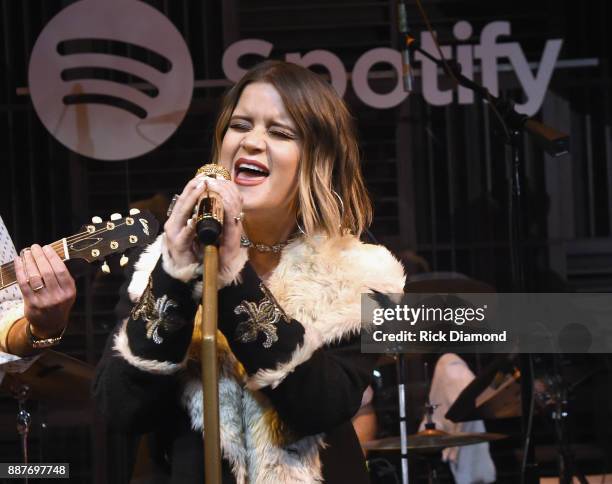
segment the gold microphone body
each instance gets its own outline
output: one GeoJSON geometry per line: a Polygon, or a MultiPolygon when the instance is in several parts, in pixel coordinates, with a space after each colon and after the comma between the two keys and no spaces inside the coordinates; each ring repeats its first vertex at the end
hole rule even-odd
{"type": "MultiPolygon", "coordinates": [[[[196,218],[196,231],[199,241],[205,245],[209,245],[216,244],[222,232],[223,224],[223,206],[221,198],[218,194],[210,190],[206,190],[199,200],[195,210],[196,218]]],[[[207,164],[198,169],[196,175],[203,174],[212,178],[231,180],[230,172],[221,166],[216,164],[207,164]]]]}

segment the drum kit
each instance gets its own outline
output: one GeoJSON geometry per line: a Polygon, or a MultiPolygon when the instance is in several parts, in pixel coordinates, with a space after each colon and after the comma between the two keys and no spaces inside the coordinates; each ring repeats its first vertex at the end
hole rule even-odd
{"type": "Polygon", "coordinates": [[[28,463],[28,446],[29,436],[32,429],[32,417],[27,408],[27,404],[30,399],[64,407],[71,404],[88,407],[90,403],[90,388],[94,372],[93,366],[60,352],[48,350],[37,356],[4,363],[0,365],[0,372],[4,373],[0,386],[0,392],[11,396],[18,402],[18,411],[16,421],[16,427],[20,442],[24,465],[28,463]]]}
{"type": "MultiPolygon", "coordinates": [[[[509,436],[503,434],[482,432],[461,432],[449,433],[437,428],[432,418],[436,405],[428,401],[425,405],[425,428],[417,433],[406,435],[406,412],[404,406],[405,399],[402,395],[403,388],[398,388],[399,408],[400,435],[393,436],[365,442],[361,445],[365,451],[376,453],[395,453],[401,455],[402,473],[402,483],[407,484],[409,480],[408,459],[411,455],[425,460],[427,471],[427,481],[431,484],[439,482],[436,462],[441,451],[447,448],[467,446],[500,440],[509,436]]],[[[520,387],[518,383],[519,374],[515,372],[497,383],[494,378],[500,379],[499,375],[492,375],[488,372],[484,372],[462,391],[459,397],[444,416],[454,422],[465,422],[474,420],[518,417],[521,413],[520,387]]],[[[402,363],[403,355],[396,355],[396,364],[399,368],[402,363]]],[[[397,373],[402,376],[402,372],[398,367],[397,373]]]]}
{"type": "MultiPolygon", "coordinates": [[[[399,404],[395,409],[399,415],[400,435],[365,442],[361,445],[367,452],[399,453],[401,457],[402,471],[402,483],[407,484],[409,480],[408,463],[408,456],[417,456],[425,459],[427,466],[427,479],[430,484],[439,482],[435,461],[440,452],[446,448],[472,445],[499,440],[508,437],[503,434],[481,432],[471,433],[449,433],[437,428],[432,418],[436,405],[429,402],[429,379],[425,376],[425,385],[408,381],[405,374],[405,358],[409,355],[397,354],[386,354],[379,359],[379,367],[375,372],[375,379],[381,380],[384,369],[394,362],[399,404]],[[424,430],[407,436],[406,393],[411,391],[419,394],[416,399],[423,398],[427,401],[425,405],[426,424],[424,430]]],[[[461,422],[485,418],[502,418],[520,415],[520,387],[517,382],[520,375],[516,371],[493,387],[489,385],[496,376],[499,364],[485,372],[467,386],[445,416],[455,422],[461,422]]],[[[405,288],[406,292],[433,294],[481,293],[495,292],[492,287],[482,282],[452,274],[438,274],[433,277],[429,274],[424,278],[408,282],[405,288]]],[[[382,393],[389,390],[379,383],[378,390],[382,393]]],[[[384,398],[384,407],[390,407],[388,398],[384,398]]],[[[425,363],[425,372],[427,375],[427,363],[425,363]]]]}
{"type": "MultiPolygon", "coordinates": [[[[470,433],[448,433],[436,427],[432,417],[437,404],[429,402],[429,381],[426,362],[424,384],[409,381],[405,373],[406,362],[415,359],[415,355],[387,354],[379,359],[379,366],[375,372],[375,385],[384,373],[394,363],[394,376],[397,381],[397,405],[389,405],[389,385],[377,385],[386,411],[392,410],[400,418],[386,418],[385,423],[399,420],[399,435],[369,441],[361,444],[365,451],[400,454],[402,483],[409,482],[408,464],[410,456],[424,458],[427,465],[427,481],[432,484],[439,481],[435,464],[440,452],[447,448],[460,447],[496,441],[509,436],[503,434],[482,432],[470,433]],[[425,402],[425,430],[408,435],[407,428],[408,392],[412,392],[412,402],[425,402]]],[[[444,415],[445,419],[455,423],[479,420],[490,420],[523,417],[523,412],[521,372],[516,364],[517,354],[500,354],[487,366],[464,388],[444,415]]],[[[572,482],[574,476],[582,483],[587,481],[576,465],[575,457],[572,452],[566,428],[569,413],[567,408],[568,393],[597,370],[584,376],[571,386],[558,367],[547,370],[533,382],[533,398],[535,410],[549,416],[555,426],[557,443],[560,450],[558,458],[560,482],[572,482]]],[[[433,294],[487,293],[495,292],[491,286],[453,273],[445,277],[430,272],[422,278],[408,282],[405,288],[406,292],[433,294]]]]}

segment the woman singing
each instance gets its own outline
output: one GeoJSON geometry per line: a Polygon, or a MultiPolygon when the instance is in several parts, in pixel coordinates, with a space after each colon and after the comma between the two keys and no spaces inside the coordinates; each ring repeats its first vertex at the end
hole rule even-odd
{"type": "Polygon", "coordinates": [[[290,63],[267,61],[250,70],[226,95],[216,127],[212,160],[231,172],[231,182],[195,176],[183,189],[164,228],[164,233],[140,256],[127,289],[134,306],[110,342],[98,369],[94,392],[100,408],[118,427],[133,432],[155,432],[157,443],[151,452],[167,465],[173,483],[203,482],[202,389],[198,366],[198,336],[193,323],[201,293],[201,268],[191,215],[198,200],[207,188],[221,195],[226,218],[220,245],[219,301],[220,422],[224,483],[359,483],[368,481],[362,453],[351,423],[370,380],[374,359],[360,353],[361,293],[377,292],[402,293],[404,282],[403,266],[383,247],[361,243],[359,237],[371,218],[371,208],[361,173],[357,141],[349,111],[331,86],[311,71],[290,63]]]}

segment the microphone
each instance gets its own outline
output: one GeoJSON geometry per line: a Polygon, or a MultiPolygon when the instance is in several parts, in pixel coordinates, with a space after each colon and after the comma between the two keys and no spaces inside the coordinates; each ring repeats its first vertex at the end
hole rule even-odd
{"type": "MultiPolygon", "coordinates": [[[[222,232],[223,226],[223,206],[221,198],[218,194],[210,190],[206,190],[197,203],[195,211],[196,217],[196,233],[200,242],[205,245],[211,245],[216,244],[222,232]]],[[[222,178],[227,180],[231,179],[230,173],[222,166],[215,164],[206,164],[197,170],[196,175],[203,174],[212,178],[222,178]]]]}
{"type": "Polygon", "coordinates": [[[410,57],[410,51],[409,47],[414,39],[409,33],[407,19],[405,1],[400,0],[398,4],[398,14],[399,32],[402,37],[401,58],[402,56],[402,75],[404,91],[410,94],[413,90],[413,78],[410,57]]]}

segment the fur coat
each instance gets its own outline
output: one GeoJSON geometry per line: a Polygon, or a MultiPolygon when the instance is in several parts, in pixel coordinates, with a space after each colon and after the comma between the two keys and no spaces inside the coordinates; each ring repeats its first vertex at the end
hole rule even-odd
{"type": "MultiPolygon", "coordinates": [[[[328,439],[335,428],[347,423],[357,410],[371,373],[372,359],[359,353],[359,335],[361,328],[361,294],[375,292],[402,293],[405,279],[402,265],[382,246],[368,245],[349,235],[332,239],[321,236],[293,241],[283,251],[280,262],[264,286],[249,264],[247,251],[219,276],[219,390],[221,449],[236,482],[269,484],[331,482],[321,457],[329,445],[328,439]]],[[[193,321],[201,291],[201,283],[196,282],[202,267],[194,266],[178,270],[166,252],[163,235],[139,257],[128,288],[130,299],[136,304],[129,317],[122,323],[98,369],[94,393],[103,412],[132,429],[150,430],[156,420],[155,400],[163,395],[173,395],[172,403],[187,415],[192,431],[202,433],[202,389],[198,367],[192,359],[197,341],[193,321]]]]}

